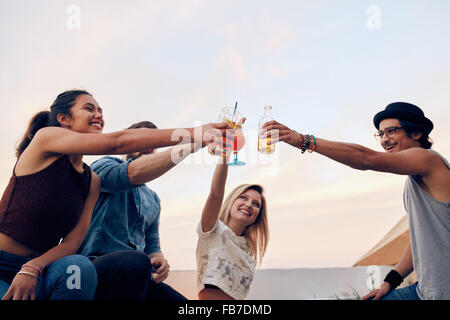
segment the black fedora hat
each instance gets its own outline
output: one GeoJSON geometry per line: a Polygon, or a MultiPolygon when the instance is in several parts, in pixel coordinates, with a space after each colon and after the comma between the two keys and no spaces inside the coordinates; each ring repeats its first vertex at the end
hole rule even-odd
{"type": "Polygon", "coordinates": [[[390,104],[382,111],[376,114],[373,119],[374,124],[377,129],[379,129],[379,125],[382,120],[390,118],[394,118],[402,120],[406,120],[412,122],[422,125],[424,130],[424,134],[429,134],[433,128],[433,123],[429,119],[424,116],[424,112],[418,107],[412,104],[404,102],[395,102],[390,104]]]}

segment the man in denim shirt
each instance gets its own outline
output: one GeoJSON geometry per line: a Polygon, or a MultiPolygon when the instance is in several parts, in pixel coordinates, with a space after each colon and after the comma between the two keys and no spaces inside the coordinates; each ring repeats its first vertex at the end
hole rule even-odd
{"type": "MultiPolygon", "coordinates": [[[[153,149],[146,152],[127,155],[127,161],[114,157],[106,156],[94,162],[91,167],[101,178],[101,193],[94,210],[90,227],[79,251],[83,255],[90,257],[93,261],[98,273],[98,286],[94,299],[177,300],[186,299],[181,294],[162,282],[167,278],[169,271],[169,265],[161,251],[159,237],[160,200],[156,193],[147,187],[145,183],[157,178],[172,168],[178,163],[173,162],[172,155],[177,151],[177,156],[180,161],[194,151],[194,144],[188,144],[175,147],[160,153],[154,153],[153,149]],[[157,275],[152,280],[152,272],[157,275]]],[[[133,125],[128,128],[157,128],[152,122],[144,121],[133,125]]]]}

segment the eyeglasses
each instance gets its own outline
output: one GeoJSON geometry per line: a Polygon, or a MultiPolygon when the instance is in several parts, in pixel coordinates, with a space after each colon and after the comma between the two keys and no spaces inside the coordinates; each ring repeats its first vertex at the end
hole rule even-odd
{"type": "Polygon", "coordinates": [[[403,128],[401,127],[397,126],[399,127],[389,127],[384,129],[386,130],[379,130],[374,134],[375,138],[379,141],[381,141],[385,133],[388,138],[393,138],[395,135],[397,131],[398,130],[403,128]]]}

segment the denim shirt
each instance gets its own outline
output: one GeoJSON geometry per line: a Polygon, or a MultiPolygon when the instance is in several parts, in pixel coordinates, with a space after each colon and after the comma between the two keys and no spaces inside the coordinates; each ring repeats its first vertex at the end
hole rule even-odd
{"type": "Polygon", "coordinates": [[[122,250],[137,250],[148,254],[161,251],[160,247],[159,232],[160,200],[156,193],[144,185],[134,185],[130,183],[128,176],[128,165],[132,160],[125,161],[115,157],[106,156],[91,164],[91,169],[98,174],[101,179],[101,191],[93,213],[89,229],[78,252],[89,257],[97,257],[105,254],[122,250]]]}

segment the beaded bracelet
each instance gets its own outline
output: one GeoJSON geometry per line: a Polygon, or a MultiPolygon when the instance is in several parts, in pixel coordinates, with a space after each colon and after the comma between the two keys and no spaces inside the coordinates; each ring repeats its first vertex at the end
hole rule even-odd
{"type": "MultiPolygon", "coordinates": [[[[303,137],[303,142],[298,148],[301,150],[302,154],[307,150],[310,153],[314,152],[316,148],[316,139],[314,135],[313,135],[305,134],[307,135],[302,135],[303,137]],[[311,142],[311,136],[313,139],[313,145],[311,149],[310,150],[311,142]]],[[[299,134],[297,131],[293,130],[295,132],[298,134],[299,134]]]]}
{"type": "Polygon", "coordinates": [[[311,136],[313,139],[313,144],[314,142],[312,149],[308,149],[308,152],[311,153],[315,151],[316,147],[316,139],[314,135],[311,135],[311,136]]]}
{"type": "Polygon", "coordinates": [[[302,145],[301,146],[301,151],[302,155],[307,149],[308,151],[310,144],[310,134],[309,136],[308,134],[304,136],[304,140],[302,145]]]}

